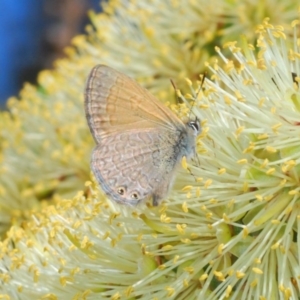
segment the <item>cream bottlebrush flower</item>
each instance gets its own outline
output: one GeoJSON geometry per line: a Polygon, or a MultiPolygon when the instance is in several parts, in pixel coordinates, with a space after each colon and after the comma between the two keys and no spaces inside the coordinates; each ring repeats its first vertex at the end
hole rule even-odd
{"type": "Polygon", "coordinates": [[[231,41],[241,36],[241,34],[245,35],[249,41],[254,41],[255,37],[254,30],[258,24],[260,24],[265,17],[269,17],[273,25],[279,25],[284,27],[287,35],[293,34],[289,25],[291,21],[297,18],[299,13],[299,2],[291,0],[286,1],[282,0],[267,0],[261,1],[249,0],[241,1],[235,0],[226,2],[226,7],[224,10],[225,15],[223,16],[225,24],[220,29],[221,39],[222,43],[226,41],[231,41]]]}
{"type": "MultiPolygon", "coordinates": [[[[137,79],[145,86],[149,88],[162,100],[172,100],[174,93],[168,79],[173,78],[179,85],[186,76],[194,80],[203,69],[204,62],[213,59],[215,45],[219,45],[222,40],[222,34],[228,35],[241,33],[252,36],[251,26],[241,27],[239,18],[241,2],[208,1],[192,1],[176,0],[168,1],[155,0],[151,1],[109,1],[105,6],[105,12],[97,15],[90,13],[94,29],[89,25],[87,35],[75,37],[73,43],[75,47],[67,49],[68,58],[58,61],[54,71],[45,71],[40,74],[37,87],[26,85],[20,95],[20,101],[12,99],[9,105],[10,113],[0,113],[0,134],[1,144],[0,173],[0,215],[1,221],[0,232],[4,232],[10,224],[11,218],[13,223],[18,222],[31,214],[31,209],[39,209],[41,200],[72,196],[83,187],[83,182],[88,179],[90,154],[93,143],[84,119],[82,96],[86,77],[92,67],[99,63],[104,63],[137,79]]],[[[295,14],[294,5],[277,4],[274,10],[283,18],[279,21],[286,23],[295,14]]],[[[252,1],[250,5],[253,9],[257,6],[261,12],[262,1],[252,1]]],[[[252,15],[243,14],[243,24],[251,23],[252,15]]],[[[288,1],[280,1],[277,3],[291,3],[288,1]]]]}
{"type": "Polygon", "coordinates": [[[71,200],[62,200],[56,207],[50,206],[38,215],[34,216],[34,221],[24,224],[23,228],[12,227],[8,233],[8,238],[1,243],[0,252],[0,299],[90,299],[119,299],[118,295],[130,296],[132,292],[131,285],[153,271],[157,265],[155,258],[147,255],[143,251],[142,235],[138,237],[138,232],[143,233],[147,236],[151,232],[144,222],[138,218],[138,213],[130,208],[111,203],[106,203],[100,195],[93,191],[91,186],[91,198],[86,199],[81,192],[71,200]]]}
{"type": "Polygon", "coordinates": [[[233,40],[244,34],[250,41],[254,43],[254,29],[266,17],[272,17],[273,24],[287,24],[297,17],[297,2],[292,0],[284,1],[269,0],[265,1],[252,0],[246,1],[196,1],[174,0],[162,1],[158,0],[148,1],[128,1],[117,0],[109,1],[103,10],[108,14],[90,14],[92,23],[95,28],[94,35],[90,27],[90,34],[84,45],[82,38],[74,41],[91,56],[99,56],[102,62],[137,79],[163,100],[170,99],[172,91],[169,82],[170,77],[182,83],[184,78],[196,79],[199,73],[204,71],[204,63],[214,58],[215,54],[214,47],[222,45],[224,41],[233,40]]]}
{"type": "MultiPolygon", "coordinates": [[[[24,225],[24,229],[12,228],[8,239],[3,242],[0,265],[2,283],[0,287],[2,298],[21,299],[155,299],[298,299],[300,295],[298,238],[299,226],[299,140],[299,92],[297,75],[300,71],[298,41],[295,34],[294,48],[289,50],[286,46],[285,36],[281,28],[275,28],[266,22],[258,28],[258,41],[259,51],[256,58],[254,46],[248,45],[243,54],[233,43],[228,45],[239,63],[237,68],[219,52],[226,63],[226,70],[213,65],[214,80],[207,80],[204,87],[197,97],[194,112],[202,119],[203,133],[199,140],[199,152],[200,165],[190,166],[193,176],[189,173],[180,176],[174,188],[185,185],[180,193],[174,189],[172,199],[157,208],[146,209],[142,204],[134,209],[103,200],[94,186],[90,186],[91,196],[87,199],[81,195],[50,208],[31,222],[24,225]],[[227,89],[220,87],[221,82],[227,89]]],[[[295,31],[298,22],[293,22],[295,31]]]]}
{"type": "MultiPolygon", "coordinates": [[[[189,298],[206,299],[298,299],[300,295],[299,286],[300,253],[298,247],[299,221],[299,196],[300,128],[299,83],[300,61],[299,40],[297,39],[298,21],[292,24],[295,34],[293,49],[288,49],[285,34],[281,26],[274,27],[266,21],[258,29],[258,54],[255,58],[255,48],[249,44],[244,50],[244,56],[235,43],[227,44],[239,64],[236,68],[232,61],[225,58],[219,50],[220,54],[226,65],[224,70],[216,65],[212,67],[214,81],[208,81],[204,92],[198,103],[200,110],[196,112],[205,124],[202,137],[199,142],[201,149],[199,156],[201,166],[192,168],[192,172],[199,182],[186,187],[181,197],[177,197],[174,203],[176,210],[183,201],[182,210],[189,215],[195,214],[207,220],[203,222],[215,233],[203,243],[208,243],[207,250],[190,264],[195,273],[201,272],[200,278],[201,291],[194,290],[194,294],[189,298]],[[220,83],[227,87],[224,91],[220,83]]],[[[175,209],[170,211],[171,205],[166,216],[170,219],[176,216],[175,209]]],[[[185,219],[185,231],[194,226],[185,219]]],[[[193,245],[200,243],[198,239],[189,241],[193,245]]]]}
{"type": "MultiPolygon", "coordinates": [[[[62,197],[68,197],[75,194],[76,189],[84,186],[83,182],[89,178],[90,169],[88,165],[89,153],[92,148],[92,140],[87,131],[87,127],[83,115],[82,102],[79,101],[81,91],[80,87],[76,88],[61,88],[68,85],[69,79],[45,72],[38,88],[28,85],[24,87],[20,95],[23,100],[10,99],[8,104],[10,111],[0,113],[1,127],[0,131],[1,145],[0,176],[0,200],[1,234],[5,231],[9,224],[19,220],[27,219],[33,209],[39,209],[41,200],[52,199],[58,194],[62,197]],[[51,86],[50,81],[55,87],[51,86]]],[[[84,80],[80,86],[83,90],[84,80]]]]}

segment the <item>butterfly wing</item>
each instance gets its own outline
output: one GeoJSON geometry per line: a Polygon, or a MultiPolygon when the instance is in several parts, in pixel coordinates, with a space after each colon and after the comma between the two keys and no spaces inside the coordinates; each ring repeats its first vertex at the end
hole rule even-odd
{"type": "Polygon", "coordinates": [[[173,177],[175,166],[178,161],[178,153],[176,145],[182,134],[178,131],[171,131],[167,129],[155,128],[153,129],[135,129],[118,133],[114,133],[108,136],[103,137],[102,141],[97,145],[93,152],[91,165],[94,173],[98,181],[106,193],[117,202],[133,205],[152,196],[154,205],[157,205],[159,200],[163,198],[167,193],[173,177]]]}
{"type": "Polygon", "coordinates": [[[164,106],[152,95],[129,77],[105,65],[98,65],[92,69],[87,81],[85,91],[85,110],[90,130],[97,144],[105,137],[118,132],[135,129],[150,129],[154,127],[160,127],[172,130],[179,127],[184,128],[182,121],[168,108],[164,106]]]}
{"type": "Polygon", "coordinates": [[[99,65],[93,68],[87,81],[85,92],[85,110],[89,126],[97,145],[93,152],[91,164],[94,174],[105,192],[116,201],[132,205],[149,197],[153,198],[154,206],[165,196],[172,181],[175,167],[181,157],[182,152],[186,147],[186,138],[187,134],[186,127],[183,123],[171,110],[164,106],[153,96],[129,77],[115,70],[103,65],[99,65]]]}

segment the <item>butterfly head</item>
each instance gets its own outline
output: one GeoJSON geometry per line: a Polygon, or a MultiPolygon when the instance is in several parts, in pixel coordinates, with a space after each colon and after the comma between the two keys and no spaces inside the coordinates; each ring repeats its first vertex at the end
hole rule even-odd
{"type": "Polygon", "coordinates": [[[200,121],[197,117],[193,120],[189,120],[186,124],[187,127],[190,134],[196,137],[201,133],[201,126],[200,121]]]}
{"type": "Polygon", "coordinates": [[[183,155],[189,157],[190,159],[190,157],[195,155],[196,143],[197,136],[201,133],[201,129],[200,120],[196,117],[194,120],[190,119],[185,123],[186,132],[185,136],[185,140],[183,148],[184,150],[183,155]]]}
{"type": "Polygon", "coordinates": [[[198,136],[201,132],[201,127],[200,122],[198,118],[194,119],[196,120],[190,120],[187,124],[187,125],[192,131],[194,136],[198,136]]]}

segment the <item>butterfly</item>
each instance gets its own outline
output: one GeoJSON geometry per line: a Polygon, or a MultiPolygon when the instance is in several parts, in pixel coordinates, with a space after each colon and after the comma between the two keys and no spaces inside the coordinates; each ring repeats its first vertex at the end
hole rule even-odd
{"type": "Polygon", "coordinates": [[[116,202],[129,205],[134,205],[146,199],[152,198],[153,206],[157,206],[167,195],[173,182],[177,167],[184,156],[188,157],[195,156],[196,140],[201,131],[199,119],[182,121],[167,107],[161,103],[149,92],[132,79],[124,74],[104,65],[97,65],[91,71],[86,82],[85,93],[85,111],[88,124],[97,146],[92,151],[91,168],[97,180],[105,193],[116,202]]]}

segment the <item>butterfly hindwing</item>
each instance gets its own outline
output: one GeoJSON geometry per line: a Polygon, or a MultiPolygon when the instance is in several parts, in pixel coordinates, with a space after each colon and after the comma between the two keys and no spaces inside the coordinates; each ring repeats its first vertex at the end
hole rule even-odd
{"type": "Polygon", "coordinates": [[[116,201],[129,204],[135,204],[149,197],[155,197],[157,193],[159,194],[157,198],[161,199],[168,191],[170,180],[173,174],[174,168],[177,163],[176,158],[176,153],[174,153],[175,145],[179,136],[179,132],[165,132],[166,130],[137,130],[128,132],[124,132],[112,135],[103,139],[93,151],[92,160],[92,168],[104,191],[112,197],[116,201]],[[166,143],[166,136],[170,138],[166,143]]]}

